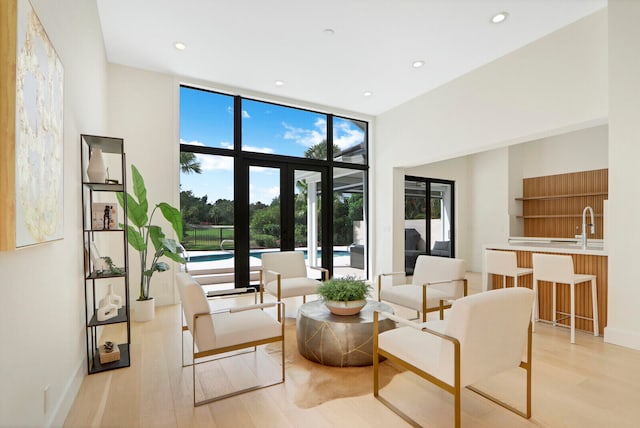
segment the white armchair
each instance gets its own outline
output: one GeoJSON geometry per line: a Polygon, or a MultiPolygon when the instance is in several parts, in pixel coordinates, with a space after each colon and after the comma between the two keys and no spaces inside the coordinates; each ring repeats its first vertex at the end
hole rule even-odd
{"type": "MultiPolygon", "coordinates": [[[[294,251],[277,252],[263,253],[261,257],[262,263],[262,269],[260,275],[260,301],[263,302],[263,293],[266,292],[276,297],[278,301],[284,298],[299,296],[303,296],[303,302],[306,302],[306,295],[316,294],[318,288],[322,283],[318,280],[307,277],[307,266],[306,266],[303,253],[294,251]]],[[[315,269],[320,271],[322,276],[322,280],[326,280],[328,271],[323,268],[310,266],[311,269],[315,269]]]]}
{"type": "Polygon", "coordinates": [[[374,396],[406,420],[412,420],[379,395],[379,359],[384,356],[393,363],[403,367],[454,395],[454,419],[456,428],[461,427],[461,388],[465,387],[528,419],[531,415],[531,362],[532,354],[531,313],[535,293],[526,287],[493,290],[458,299],[453,304],[447,320],[417,324],[384,312],[385,316],[401,324],[399,328],[382,332],[378,331],[378,313],[374,313],[374,396]],[[526,369],[526,412],[521,411],[469,385],[515,367],[526,369]],[[526,361],[521,360],[526,346],[526,361]]]}
{"type": "Polygon", "coordinates": [[[466,272],[464,260],[460,259],[421,255],[417,259],[411,283],[404,283],[396,285],[383,283],[383,278],[398,275],[406,275],[402,272],[382,273],[378,275],[378,291],[379,301],[385,301],[418,311],[418,318],[422,312],[422,322],[426,321],[427,313],[440,310],[442,320],[442,309],[450,307],[450,303],[442,304],[467,295],[467,281],[464,277],[466,272]]]}
{"type": "MultiPolygon", "coordinates": [[[[192,354],[193,360],[191,364],[193,380],[193,395],[194,407],[250,391],[285,382],[284,324],[277,321],[262,309],[269,307],[277,307],[279,317],[284,310],[281,302],[230,307],[216,310],[212,310],[202,288],[188,273],[180,272],[177,276],[177,283],[186,324],[182,329],[183,334],[188,330],[192,336],[192,354]],[[257,346],[281,341],[282,351],[282,367],[281,378],[276,381],[258,385],[200,401],[196,401],[196,365],[207,362],[212,360],[198,361],[204,358],[253,347],[255,352],[257,346]]],[[[250,290],[248,289],[236,289],[229,292],[234,293],[250,290]]],[[[217,293],[222,295],[227,292],[217,293]]]]}

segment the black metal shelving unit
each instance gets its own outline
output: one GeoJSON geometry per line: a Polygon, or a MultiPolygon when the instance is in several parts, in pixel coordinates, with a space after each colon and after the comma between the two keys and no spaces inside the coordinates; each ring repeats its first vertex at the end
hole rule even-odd
{"type": "Polygon", "coordinates": [[[125,226],[114,229],[93,229],[92,220],[92,208],[98,193],[102,203],[105,199],[117,206],[116,193],[126,190],[126,159],[123,139],[82,134],[80,138],[81,159],[83,245],[85,249],[84,266],[84,281],[87,352],[87,372],[91,374],[130,366],[130,343],[131,343],[128,246],[126,230],[127,225],[126,210],[126,198],[124,198],[125,209],[119,211],[119,223],[125,226]],[[116,173],[116,183],[94,183],[89,181],[86,172],[93,149],[101,149],[103,154],[120,167],[116,173]],[[99,348],[100,337],[106,327],[126,323],[126,339],[117,344],[120,352],[120,359],[116,361],[101,363],[99,348]],[[119,308],[116,316],[103,321],[98,321],[97,317],[98,303],[102,295],[106,293],[107,281],[117,281],[118,289],[123,291],[123,306],[119,308]],[[105,240],[111,252],[118,252],[123,265],[118,267],[122,273],[97,273],[93,262],[92,252],[98,247],[90,244],[99,242],[105,240]]]}

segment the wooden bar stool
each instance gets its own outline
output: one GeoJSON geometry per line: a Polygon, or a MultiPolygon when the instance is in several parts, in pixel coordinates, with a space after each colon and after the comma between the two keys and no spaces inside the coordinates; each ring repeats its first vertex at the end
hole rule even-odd
{"type": "Polygon", "coordinates": [[[518,287],[518,277],[526,275],[533,274],[533,269],[518,267],[517,262],[516,253],[512,251],[505,251],[485,250],[486,262],[487,283],[489,283],[490,277],[488,276],[492,274],[503,275],[503,288],[506,288],[506,277],[514,277],[514,287],[518,287]]]}
{"type": "Polygon", "coordinates": [[[536,303],[534,309],[533,318],[534,324],[539,318],[538,281],[543,281],[552,282],[553,286],[552,294],[553,308],[552,321],[554,326],[563,319],[570,318],[570,339],[571,343],[575,343],[575,318],[579,318],[593,321],[593,330],[594,336],[599,336],[597,297],[596,276],[587,274],[575,274],[573,260],[571,256],[565,255],[554,255],[533,253],[533,268],[534,272],[533,287],[536,294],[536,303]],[[587,284],[591,284],[593,314],[592,318],[575,315],[575,286],[578,284],[587,284]],[[557,283],[570,285],[570,313],[558,312],[556,308],[556,285],[557,283]],[[557,314],[565,315],[565,317],[558,320],[557,314]]]}

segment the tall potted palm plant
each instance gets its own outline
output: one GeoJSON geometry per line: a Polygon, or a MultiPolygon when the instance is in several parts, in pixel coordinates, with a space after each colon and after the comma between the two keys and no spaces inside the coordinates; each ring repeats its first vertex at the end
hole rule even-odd
{"type": "Polygon", "coordinates": [[[159,259],[166,257],[179,263],[185,263],[181,254],[182,248],[176,240],[167,238],[161,227],[152,223],[153,217],[158,209],[171,225],[178,239],[182,240],[182,217],[180,211],[167,203],[163,202],[156,204],[149,215],[149,204],[147,200],[147,190],[142,176],[136,167],[132,164],[131,169],[132,173],[133,195],[127,192],[117,194],[119,204],[124,208],[124,198],[126,194],[126,214],[129,221],[127,228],[128,243],[139,253],[140,265],[140,293],[138,298],[134,303],[134,316],[136,321],[146,321],[154,318],[154,299],[150,295],[151,280],[154,273],[169,270],[169,265],[159,259]]]}

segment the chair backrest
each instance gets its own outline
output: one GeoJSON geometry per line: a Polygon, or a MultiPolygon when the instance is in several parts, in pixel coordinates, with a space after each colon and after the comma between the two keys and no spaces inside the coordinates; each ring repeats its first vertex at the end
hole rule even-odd
{"type": "MultiPolygon", "coordinates": [[[[460,279],[464,278],[466,272],[465,263],[463,259],[441,257],[424,255],[417,256],[417,259],[412,280],[412,285],[421,285],[426,283],[460,279]]],[[[462,282],[456,284],[455,295],[462,296],[463,287],[462,282]]],[[[449,284],[443,285],[433,285],[434,288],[443,289],[443,291],[452,292],[449,284]]]]}
{"type": "Polygon", "coordinates": [[[420,233],[416,229],[412,228],[405,228],[405,250],[417,250],[421,237],[420,233]]]}
{"type": "MultiPolygon", "coordinates": [[[[518,367],[521,361],[527,335],[535,293],[531,289],[520,287],[492,290],[458,299],[454,302],[446,323],[445,334],[457,338],[461,345],[461,375],[462,387],[474,383],[482,379],[513,367],[518,367]]],[[[453,346],[443,346],[440,357],[442,364],[450,364],[453,360],[453,346]]]]}
{"type": "Polygon", "coordinates": [[[517,275],[517,262],[516,253],[512,251],[504,251],[486,250],[485,254],[486,258],[486,267],[487,273],[504,275],[514,277],[517,275]]]}
{"type": "MultiPolygon", "coordinates": [[[[304,255],[302,252],[292,251],[284,251],[282,252],[273,252],[263,253],[261,257],[263,269],[278,272],[281,274],[283,279],[290,278],[307,277],[307,271],[304,259],[304,255]]],[[[276,278],[269,278],[268,281],[274,280],[276,278]]]]}
{"type": "Polygon", "coordinates": [[[573,280],[574,270],[573,260],[571,256],[567,255],[558,255],[534,253],[532,256],[533,260],[534,278],[537,280],[547,281],[563,283],[569,283],[573,280]]]}
{"type": "Polygon", "coordinates": [[[194,334],[193,318],[195,314],[204,313],[209,314],[210,308],[205,293],[200,284],[195,281],[191,275],[185,272],[179,272],[176,275],[178,289],[187,326],[189,330],[192,334],[199,351],[205,351],[215,348],[215,333],[212,321],[210,315],[198,317],[196,327],[196,333],[194,334]]]}

